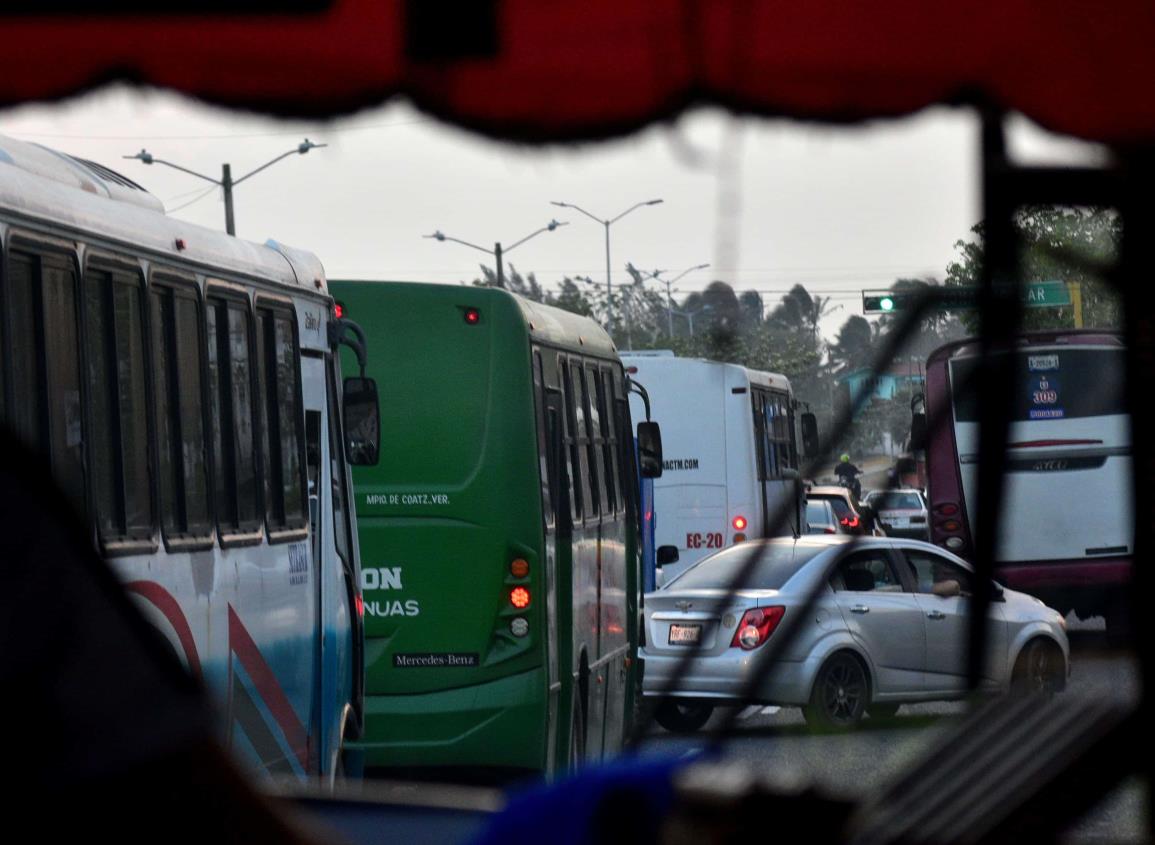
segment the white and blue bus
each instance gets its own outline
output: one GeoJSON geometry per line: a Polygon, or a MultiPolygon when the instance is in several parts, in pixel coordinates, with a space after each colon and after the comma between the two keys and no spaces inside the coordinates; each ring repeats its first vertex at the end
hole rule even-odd
{"type": "Polygon", "coordinates": [[[358,553],[342,424],[342,393],[334,347],[345,327],[335,321],[322,267],[316,257],[272,243],[254,244],[165,216],[162,203],[133,182],[97,164],[12,139],[0,138],[0,419],[33,452],[40,455],[91,531],[91,540],[191,673],[205,681],[223,717],[224,739],[242,762],[271,773],[331,777],[341,769],[341,742],[359,730],[362,681],[358,553]]]}

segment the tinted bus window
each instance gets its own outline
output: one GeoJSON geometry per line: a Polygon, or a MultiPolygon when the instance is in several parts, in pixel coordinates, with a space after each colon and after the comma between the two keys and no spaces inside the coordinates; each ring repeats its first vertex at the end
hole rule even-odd
{"type": "Polygon", "coordinates": [[[583,518],[583,504],[579,452],[580,451],[575,414],[575,405],[573,384],[568,363],[563,359],[559,358],[560,377],[563,385],[565,432],[565,440],[569,462],[568,482],[572,509],[573,520],[578,521],[583,518]]]}
{"type": "Polygon", "coordinates": [[[603,513],[612,513],[612,508],[607,507],[607,502],[603,455],[604,447],[601,428],[601,420],[596,397],[596,369],[588,364],[582,371],[582,384],[587,425],[587,450],[591,489],[594,511],[599,510],[603,513]]]}
{"type": "Polygon", "coordinates": [[[611,514],[617,512],[619,496],[617,472],[616,439],[614,432],[614,417],[607,402],[607,387],[606,382],[609,378],[609,372],[605,370],[591,370],[591,376],[596,387],[597,414],[600,425],[600,438],[599,451],[602,462],[601,466],[604,483],[604,513],[611,514]]]}
{"type": "Polygon", "coordinates": [[[70,262],[61,258],[45,258],[41,260],[43,308],[43,325],[51,329],[44,333],[46,380],[49,416],[48,442],[54,476],[78,511],[84,511],[85,495],[81,383],[76,274],[70,262]]]}
{"type": "Polygon", "coordinates": [[[159,442],[162,521],[165,533],[176,536],[204,535],[211,527],[208,499],[207,446],[202,407],[200,317],[196,297],[191,291],[155,286],[152,291],[153,335],[156,421],[159,442]]]}
{"type": "Polygon", "coordinates": [[[35,257],[12,252],[9,259],[6,289],[8,311],[10,316],[9,333],[11,356],[11,385],[13,401],[10,408],[8,422],[19,438],[34,450],[42,449],[41,420],[42,399],[40,387],[43,381],[38,352],[40,345],[38,336],[41,323],[36,317],[36,293],[34,283],[35,257]]]}
{"type": "Polygon", "coordinates": [[[96,491],[94,509],[103,539],[144,539],[151,536],[153,521],[145,376],[141,285],[139,277],[129,272],[90,269],[86,274],[88,318],[89,389],[95,448],[92,458],[96,491]]]}
{"type": "Polygon", "coordinates": [[[553,476],[553,466],[550,457],[550,448],[546,420],[546,408],[544,378],[542,357],[540,351],[535,350],[533,354],[533,373],[536,432],[538,444],[538,457],[543,513],[546,528],[555,524],[554,506],[555,498],[553,492],[556,481],[553,476]]]}
{"type": "MultiPolygon", "coordinates": [[[[1126,354],[1123,349],[1085,349],[1070,348],[1059,350],[1040,350],[1016,355],[1016,389],[1009,412],[1011,421],[1052,420],[1127,413],[1125,396],[1126,354]]],[[[978,396],[981,389],[976,383],[966,387],[979,363],[977,357],[952,360],[950,370],[957,422],[978,422],[980,411],[978,396]]]]}
{"type": "Polygon", "coordinates": [[[263,454],[266,470],[266,520],[271,531],[303,527],[305,498],[303,491],[301,418],[302,414],[298,377],[298,349],[291,315],[280,309],[258,309],[259,344],[258,349],[259,374],[265,411],[263,454]]]}
{"type": "Polygon", "coordinates": [[[207,316],[210,403],[212,411],[212,435],[217,458],[216,487],[219,523],[223,532],[251,531],[258,526],[259,494],[256,460],[249,317],[246,302],[210,298],[207,316]]]}

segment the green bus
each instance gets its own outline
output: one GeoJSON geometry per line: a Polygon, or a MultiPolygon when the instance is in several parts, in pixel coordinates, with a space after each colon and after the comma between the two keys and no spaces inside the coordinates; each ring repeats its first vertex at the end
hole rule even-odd
{"type": "MultiPolygon", "coordinates": [[[[355,500],[361,548],[365,628],[365,727],[356,748],[364,754],[366,769],[419,775],[472,773],[470,777],[565,770],[583,759],[598,759],[619,750],[631,726],[640,675],[637,659],[641,584],[636,460],[626,374],[608,334],[594,321],[496,289],[438,284],[330,281],[339,308],[363,327],[375,353],[368,371],[381,392],[381,457],[377,466],[354,469],[355,500]]],[[[657,425],[643,422],[639,432],[648,475],[660,474],[660,442],[650,442],[657,425]]]]}

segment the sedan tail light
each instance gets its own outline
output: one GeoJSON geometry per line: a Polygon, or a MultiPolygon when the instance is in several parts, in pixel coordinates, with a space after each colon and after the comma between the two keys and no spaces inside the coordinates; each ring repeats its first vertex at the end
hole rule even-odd
{"type": "Polygon", "coordinates": [[[754,608],[746,611],[735,633],[731,643],[731,647],[738,647],[744,650],[753,650],[767,641],[774,631],[784,615],[785,608],[781,606],[754,608]]]}

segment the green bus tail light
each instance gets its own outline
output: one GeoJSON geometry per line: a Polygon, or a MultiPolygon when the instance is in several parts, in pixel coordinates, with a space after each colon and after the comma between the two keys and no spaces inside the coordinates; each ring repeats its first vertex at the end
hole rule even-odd
{"type": "Polygon", "coordinates": [[[510,603],[516,608],[523,609],[529,606],[530,602],[530,594],[527,588],[519,586],[510,591],[510,603]]]}

